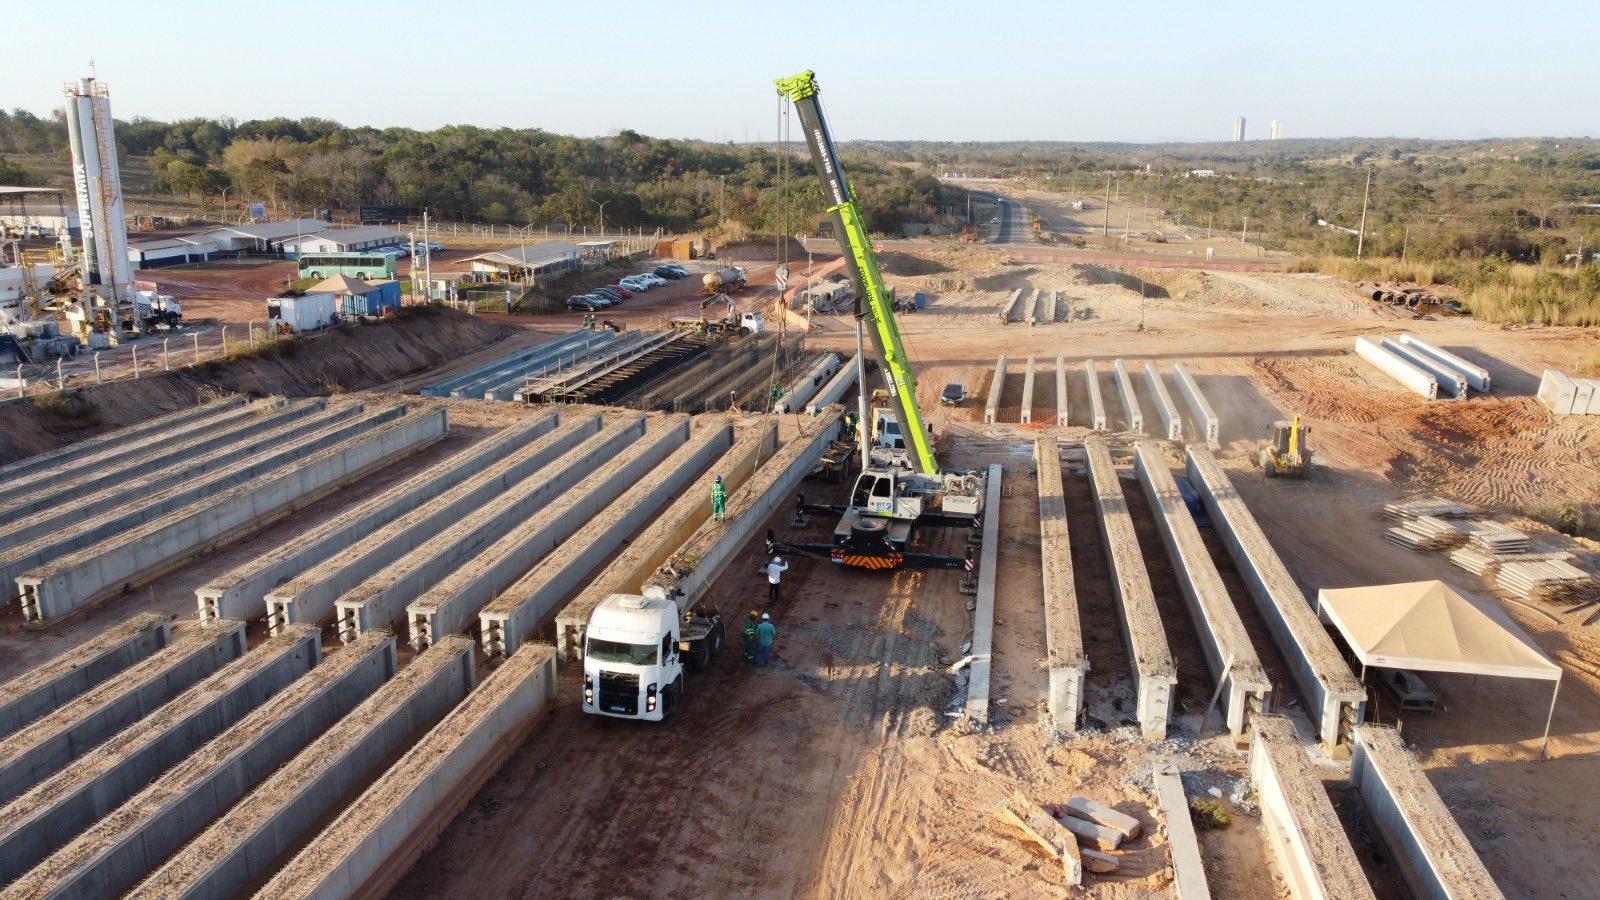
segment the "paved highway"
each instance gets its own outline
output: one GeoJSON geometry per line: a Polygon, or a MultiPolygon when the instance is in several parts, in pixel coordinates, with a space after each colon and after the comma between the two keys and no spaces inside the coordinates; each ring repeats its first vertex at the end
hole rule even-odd
{"type": "Polygon", "coordinates": [[[1013,200],[1005,197],[997,197],[998,208],[996,214],[998,221],[991,240],[991,244],[1035,244],[1030,213],[1020,204],[1013,200]]]}

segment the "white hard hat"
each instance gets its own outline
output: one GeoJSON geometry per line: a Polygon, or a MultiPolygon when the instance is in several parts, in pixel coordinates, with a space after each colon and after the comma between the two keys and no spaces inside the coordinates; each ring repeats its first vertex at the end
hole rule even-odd
{"type": "Polygon", "coordinates": [[[773,559],[773,563],[780,563],[782,562],[781,557],[775,556],[773,559]]]}
{"type": "Polygon", "coordinates": [[[768,620],[770,619],[770,615],[766,613],[763,613],[761,617],[764,620],[768,620]]]}

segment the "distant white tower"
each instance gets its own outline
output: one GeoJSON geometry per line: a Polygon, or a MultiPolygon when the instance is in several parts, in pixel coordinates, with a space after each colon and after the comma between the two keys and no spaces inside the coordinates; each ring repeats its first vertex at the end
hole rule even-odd
{"type": "Polygon", "coordinates": [[[83,281],[95,295],[104,298],[105,307],[114,311],[132,300],[133,288],[113,121],[106,86],[89,77],[65,85],[65,107],[80,220],[83,257],[83,281]]]}
{"type": "Polygon", "coordinates": [[[1233,140],[1236,142],[1241,142],[1245,140],[1246,128],[1246,118],[1242,116],[1237,116],[1234,121],[1233,140]]]}
{"type": "Polygon", "coordinates": [[[1270,123],[1270,140],[1275,141],[1280,140],[1280,132],[1281,122],[1278,120],[1272,120],[1270,123]]]}

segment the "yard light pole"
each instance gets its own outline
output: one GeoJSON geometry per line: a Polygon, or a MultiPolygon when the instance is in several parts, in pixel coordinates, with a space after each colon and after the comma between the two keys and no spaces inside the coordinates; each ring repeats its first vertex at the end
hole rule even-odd
{"type": "Polygon", "coordinates": [[[610,200],[597,203],[599,210],[599,228],[602,239],[604,236],[604,206],[611,202],[610,200]]]}

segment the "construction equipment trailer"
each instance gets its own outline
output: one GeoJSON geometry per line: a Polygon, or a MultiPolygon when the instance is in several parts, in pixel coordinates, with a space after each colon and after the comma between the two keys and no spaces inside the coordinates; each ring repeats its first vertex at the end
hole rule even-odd
{"type": "MultiPolygon", "coordinates": [[[[983,479],[975,472],[942,471],[936,458],[929,430],[916,397],[916,383],[894,313],[894,297],[884,283],[859,203],[843,171],[818,98],[818,86],[812,71],[776,81],[779,92],[794,104],[833,219],[833,232],[840,244],[855,291],[858,334],[868,333],[885,379],[893,428],[873,429],[881,434],[893,433],[900,447],[873,447],[862,428],[862,469],[845,505],[808,504],[802,494],[798,512],[840,516],[830,545],[784,541],[769,533],[770,548],[824,558],[840,565],[879,570],[907,567],[971,569],[982,511],[983,479]],[[910,549],[916,531],[929,527],[953,527],[969,529],[967,554],[959,557],[915,552],[910,549]]],[[[857,353],[858,365],[864,365],[863,354],[857,353]]]]}

